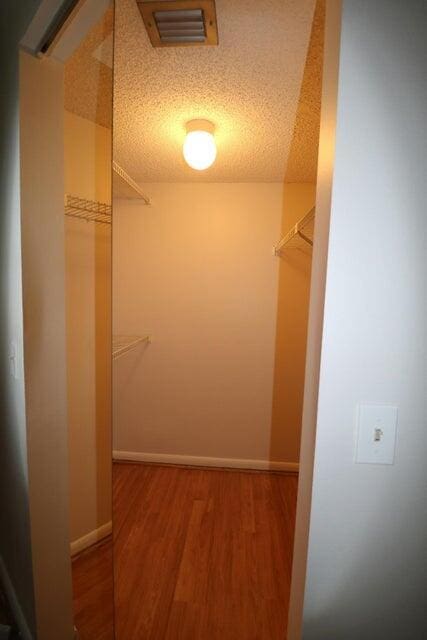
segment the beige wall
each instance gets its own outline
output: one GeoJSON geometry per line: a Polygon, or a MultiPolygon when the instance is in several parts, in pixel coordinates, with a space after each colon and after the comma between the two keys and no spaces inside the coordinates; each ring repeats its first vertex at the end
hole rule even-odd
{"type": "Polygon", "coordinates": [[[111,142],[112,134],[111,130],[92,121],[65,110],[65,192],[85,198],[97,200],[107,203],[111,202],[111,142]]]}
{"type": "MultiPolygon", "coordinates": [[[[69,562],[67,432],[64,268],[63,162],[63,66],[49,59],[41,60],[21,52],[21,174],[22,265],[24,304],[24,371],[28,448],[28,465],[32,550],[37,633],[33,636],[45,640],[68,639],[74,638],[71,615],[71,579],[69,562]]],[[[15,500],[14,487],[10,485],[9,490],[15,500]]]]}
{"type": "MultiPolygon", "coordinates": [[[[71,540],[75,541],[111,521],[111,226],[91,223],[67,217],[65,221],[67,330],[69,447],[70,455],[70,500],[71,540]]],[[[111,199],[111,131],[65,110],[65,193],[108,203],[111,199]]]]}
{"type": "Polygon", "coordinates": [[[320,126],[318,167],[316,192],[315,243],[313,249],[306,357],[306,367],[300,453],[300,467],[291,588],[289,608],[288,635],[289,640],[300,640],[302,636],[302,624],[307,562],[308,543],[313,485],[313,472],[317,421],[318,395],[322,346],[323,320],[328,254],[329,231],[335,144],[336,108],[338,80],[341,18],[340,11],[340,1],[333,0],[327,4],[325,27],[325,44],[323,64],[322,99],[322,110],[320,126]]]}
{"type": "MultiPolygon", "coordinates": [[[[299,459],[304,381],[311,263],[311,248],[285,250],[279,260],[279,275],[277,317],[276,346],[274,376],[270,455],[272,459],[298,463],[299,459]]],[[[315,184],[284,184],[283,195],[282,236],[286,234],[294,224],[313,208],[315,201],[315,184]]]]}
{"type": "Polygon", "coordinates": [[[140,347],[116,361],[114,367],[114,448],[119,451],[147,454],[175,455],[264,462],[269,460],[278,276],[279,263],[272,250],[280,236],[283,184],[154,184],[143,186],[154,202],[150,208],[133,201],[115,201],[114,219],[114,333],[135,335],[151,332],[152,345],[140,347]]]}

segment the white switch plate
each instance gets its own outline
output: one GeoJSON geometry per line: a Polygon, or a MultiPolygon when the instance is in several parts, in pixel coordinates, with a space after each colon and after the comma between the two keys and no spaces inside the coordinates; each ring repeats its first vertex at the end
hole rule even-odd
{"type": "Polygon", "coordinates": [[[358,408],[358,435],[356,455],[356,463],[385,464],[390,465],[394,463],[395,450],[397,426],[397,407],[388,405],[374,405],[360,404],[358,408]]]}

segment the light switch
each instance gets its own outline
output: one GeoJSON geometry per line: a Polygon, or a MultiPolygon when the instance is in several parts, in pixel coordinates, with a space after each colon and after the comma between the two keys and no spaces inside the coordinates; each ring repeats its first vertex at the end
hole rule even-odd
{"type": "Polygon", "coordinates": [[[361,404],[358,408],[358,434],[356,456],[356,463],[385,464],[393,464],[394,462],[397,425],[397,407],[386,405],[371,405],[361,404]]]}

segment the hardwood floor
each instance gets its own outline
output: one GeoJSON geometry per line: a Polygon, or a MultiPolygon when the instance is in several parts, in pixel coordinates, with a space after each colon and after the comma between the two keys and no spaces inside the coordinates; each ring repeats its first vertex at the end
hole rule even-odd
{"type": "Polygon", "coordinates": [[[72,568],[74,603],[74,623],[79,632],[79,640],[114,640],[114,606],[112,541],[110,536],[104,543],[99,544],[84,552],[74,559],[72,563],[72,568]]]}
{"type": "MultiPolygon", "coordinates": [[[[285,640],[286,632],[297,487],[297,476],[281,474],[120,463],[114,465],[114,518],[115,610],[116,640],[285,640]]],[[[94,595],[101,587],[89,587],[95,583],[90,575],[98,565],[94,559],[92,566],[81,563],[75,572],[75,596],[80,605],[80,622],[86,622],[82,640],[110,640],[111,636],[98,634],[93,624],[95,602],[103,602],[94,595]],[[81,591],[82,585],[86,585],[86,594],[93,595],[86,612],[81,591]],[[92,619],[92,627],[87,634],[87,625],[92,619]]],[[[95,556],[103,552],[94,550],[95,556]]]]}
{"type": "Polygon", "coordinates": [[[290,580],[297,483],[297,478],[291,475],[183,468],[160,466],[116,464],[114,470],[114,520],[116,615],[116,640],[281,640],[285,639],[290,580]]]}

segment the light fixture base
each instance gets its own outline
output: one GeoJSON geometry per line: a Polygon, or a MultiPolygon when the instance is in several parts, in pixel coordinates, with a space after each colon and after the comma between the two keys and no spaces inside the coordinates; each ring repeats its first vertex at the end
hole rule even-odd
{"type": "Polygon", "coordinates": [[[187,133],[194,131],[204,131],[209,133],[213,135],[215,131],[215,125],[211,121],[203,119],[194,119],[186,123],[186,129],[187,133]]]}

